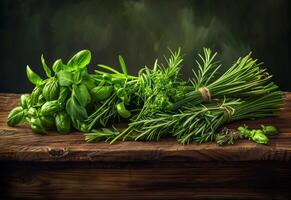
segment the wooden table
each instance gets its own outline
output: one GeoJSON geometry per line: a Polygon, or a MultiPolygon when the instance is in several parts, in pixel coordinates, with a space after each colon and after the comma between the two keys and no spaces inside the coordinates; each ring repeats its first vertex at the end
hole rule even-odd
{"type": "MultiPolygon", "coordinates": [[[[19,103],[19,95],[13,94],[0,94],[0,146],[1,186],[0,197],[25,199],[42,198],[58,199],[62,198],[71,199],[190,199],[290,199],[291,183],[291,93],[286,93],[286,98],[284,106],[278,117],[268,118],[244,122],[253,127],[257,127],[261,124],[272,124],[279,128],[280,134],[272,137],[270,145],[260,145],[244,139],[235,145],[221,147],[213,143],[183,146],[171,139],[165,139],[158,142],[118,142],[112,146],[105,142],[91,143],[85,143],[83,134],[76,132],[66,135],[59,135],[55,133],[50,133],[45,136],[35,134],[25,125],[14,128],[8,127],[5,122],[8,112],[19,103]]],[[[235,127],[243,122],[229,125],[235,127]]]]}

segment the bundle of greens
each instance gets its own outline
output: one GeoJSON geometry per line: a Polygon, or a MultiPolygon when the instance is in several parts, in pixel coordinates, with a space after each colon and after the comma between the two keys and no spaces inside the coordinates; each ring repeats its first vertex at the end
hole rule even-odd
{"type": "MultiPolygon", "coordinates": [[[[13,109],[10,113],[7,119],[8,125],[13,126],[24,122],[28,122],[32,130],[37,133],[45,133],[49,130],[56,130],[60,133],[69,133],[72,127],[83,132],[89,132],[95,127],[105,127],[109,121],[113,122],[120,117],[127,118],[130,116],[130,112],[126,109],[124,105],[129,103],[129,99],[127,96],[126,90],[130,88],[132,76],[127,77],[127,71],[122,56],[120,59],[124,73],[121,73],[115,70],[113,75],[104,72],[95,74],[88,74],[87,67],[91,59],[91,53],[87,49],[79,52],[70,59],[67,64],[63,64],[61,59],[55,61],[52,67],[54,75],[53,77],[51,69],[47,65],[43,56],[41,58],[43,68],[48,79],[44,80],[27,66],[27,78],[36,86],[30,95],[26,94],[21,96],[21,105],[13,109]]],[[[103,67],[103,68],[114,70],[110,68],[103,67]]]]}
{"type": "Polygon", "coordinates": [[[80,51],[65,64],[59,59],[52,66],[54,77],[42,55],[41,60],[47,79],[43,80],[27,66],[27,78],[36,86],[30,95],[21,95],[21,105],[10,112],[7,121],[8,125],[13,126],[23,122],[28,122],[33,131],[37,133],[44,133],[52,129],[62,133],[68,133],[73,128],[86,133],[85,140],[89,142],[103,140],[114,142],[119,139],[140,140],[158,140],[162,137],[175,137],[181,144],[200,143],[216,140],[220,144],[227,142],[231,144],[236,140],[243,137],[235,132],[222,127],[229,122],[249,118],[255,118],[269,116],[273,116],[282,104],[282,94],[274,83],[270,82],[271,76],[262,68],[262,64],[251,58],[251,54],[237,60],[231,67],[221,74],[221,63],[215,60],[216,54],[205,48],[203,53],[196,62],[198,67],[193,69],[193,78],[187,81],[182,80],[180,76],[183,60],[180,49],[174,52],[170,51],[170,57],[165,59],[167,64],[159,64],[156,59],[152,69],[146,66],[139,71],[138,76],[133,76],[128,73],[123,57],[119,56],[119,61],[122,72],[117,71],[114,67],[100,64],[93,74],[88,73],[87,66],[90,62],[91,53],[87,50],[80,51]],[[113,130],[105,127],[118,123],[122,119],[128,120],[128,128],[120,131],[113,126],[113,130]]]}
{"type": "MultiPolygon", "coordinates": [[[[204,49],[204,55],[198,55],[203,62],[196,61],[199,70],[196,73],[193,69],[194,78],[191,82],[193,86],[182,86],[182,84],[164,91],[169,95],[171,90],[175,90],[180,98],[173,98],[173,106],[171,110],[162,110],[157,109],[151,110],[150,114],[135,118],[129,123],[129,127],[111,141],[113,142],[122,137],[137,140],[158,140],[164,136],[175,136],[180,143],[185,144],[193,142],[197,142],[201,143],[213,140],[218,128],[227,122],[245,118],[262,117],[275,114],[273,113],[280,107],[282,100],[282,95],[275,84],[268,81],[271,77],[259,64],[248,55],[242,59],[240,58],[222,75],[217,77],[217,73],[220,68],[219,62],[214,61],[216,53],[212,55],[211,49],[204,49]],[[244,109],[251,112],[239,114],[240,109],[244,109]],[[259,104],[264,101],[262,105],[267,106],[267,110],[259,104]],[[263,99],[270,94],[273,95],[268,99],[263,99]],[[244,102],[249,103],[246,108],[244,102]],[[256,115],[261,112],[261,116],[256,115]]],[[[168,60],[174,60],[179,57],[172,53],[172,57],[168,60]]],[[[151,84],[153,88],[160,89],[159,85],[151,84]]],[[[176,71],[179,72],[181,66],[176,65],[176,71]]],[[[148,106],[146,103],[143,108],[147,110],[148,106]]],[[[171,68],[170,64],[167,69],[171,68]]]]}
{"type": "Polygon", "coordinates": [[[239,59],[225,72],[220,76],[216,79],[216,75],[221,66],[218,61],[214,61],[216,54],[215,52],[212,56],[212,53],[210,49],[204,49],[204,56],[200,55],[199,56],[201,60],[200,62],[196,60],[196,62],[198,65],[198,71],[193,70],[194,77],[191,81],[195,89],[187,93],[184,98],[174,104],[177,108],[183,105],[196,105],[203,102],[210,102],[214,98],[234,97],[238,98],[262,95],[269,91],[264,88],[269,86],[267,84],[272,76],[267,73],[265,69],[261,68],[261,63],[257,63],[257,60],[251,59],[251,54],[239,59]]]}

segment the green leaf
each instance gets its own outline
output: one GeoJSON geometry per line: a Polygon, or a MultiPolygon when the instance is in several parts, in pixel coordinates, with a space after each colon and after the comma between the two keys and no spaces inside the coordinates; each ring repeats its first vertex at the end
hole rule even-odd
{"type": "Polygon", "coordinates": [[[84,50],[80,51],[76,54],[69,60],[67,64],[68,68],[70,68],[74,70],[75,69],[82,68],[89,64],[91,59],[91,52],[88,50],[84,50]]]}
{"type": "Polygon", "coordinates": [[[65,134],[69,132],[71,129],[71,121],[70,117],[67,113],[66,111],[61,111],[63,112],[59,112],[56,116],[55,121],[56,127],[58,132],[61,133],[65,134]]]}
{"type": "Polygon", "coordinates": [[[63,71],[59,71],[57,74],[57,76],[60,86],[69,86],[74,82],[73,77],[73,76],[72,72],[61,70],[63,71]]]}
{"type": "Polygon", "coordinates": [[[120,72],[116,70],[112,67],[102,64],[98,64],[98,66],[102,68],[117,74],[122,74],[120,72]]]}
{"type": "Polygon", "coordinates": [[[59,85],[57,79],[54,77],[50,78],[49,78],[44,86],[42,93],[44,97],[47,101],[50,101],[58,99],[60,92],[59,85]]]}
{"type": "Polygon", "coordinates": [[[98,100],[98,101],[102,101],[109,98],[111,95],[113,91],[113,86],[98,86],[96,87],[92,88],[90,92],[92,96],[92,98],[98,100]]]}
{"type": "Polygon", "coordinates": [[[80,105],[84,107],[91,101],[91,97],[85,85],[83,84],[78,85],[74,84],[73,85],[73,91],[72,95],[77,99],[80,105]]]}
{"type": "Polygon", "coordinates": [[[79,104],[77,100],[77,99],[72,96],[72,97],[67,100],[66,106],[66,110],[67,112],[70,116],[72,120],[85,120],[88,116],[86,109],[79,104]]]}
{"type": "Polygon", "coordinates": [[[31,69],[27,64],[26,71],[27,76],[29,80],[29,81],[35,85],[41,85],[43,83],[43,79],[33,71],[31,69]]]}
{"type": "Polygon", "coordinates": [[[61,59],[59,59],[55,61],[53,65],[53,67],[52,67],[54,72],[57,73],[62,70],[64,70],[66,66],[63,64],[61,59]]]}
{"type": "Polygon", "coordinates": [[[74,83],[78,84],[79,83],[82,81],[82,77],[81,72],[82,71],[78,70],[74,73],[74,76],[73,80],[74,78],[74,83]]]}
{"type": "Polygon", "coordinates": [[[46,131],[43,125],[42,124],[40,119],[38,118],[33,118],[35,117],[31,118],[29,122],[30,124],[30,128],[31,128],[33,132],[41,134],[46,133],[46,131]]]}
{"type": "Polygon", "coordinates": [[[52,101],[49,101],[43,104],[41,108],[41,114],[44,115],[52,115],[54,114],[61,109],[61,107],[60,103],[56,100],[52,101]]]}
{"type": "Polygon", "coordinates": [[[30,101],[31,106],[35,106],[33,105],[37,104],[39,97],[42,93],[42,87],[40,86],[36,86],[32,92],[31,95],[31,103],[30,101]]]}
{"type": "Polygon", "coordinates": [[[43,54],[41,56],[41,60],[43,68],[47,76],[47,77],[51,77],[51,71],[45,62],[45,60],[43,54]]]}
{"type": "Polygon", "coordinates": [[[58,99],[59,103],[64,104],[66,99],[67,99],[68,96],[70,92],[70,89],[68,87],[62,86],[64,87],[60,87],[60,94],[58,99]]]}
{"type": "Polygon", "coordinates": [[[124,61],[124,60],[120,54],[119,57],[119,62],[123,72],[127,77],[128,74],[125,62],[124,61]]]}
{"type": "Polygon", "coordinates": [[[21,103],[20,104],[23,109],[28,109],[30,107],[31,101],[31,96],[28,94],[23,94],[22,96],[21,94],[20,101],[21,103]]]}
{"type": "Polygon", "coordinates": [[[24,118],[25,114],[24,116],[24,111],[22,107],[21,106],[17,106],[19,107],[14,108],[9,114],[7,118],[7,124],[10,126],[15,126],[21,122],[24,118]]]}
{"type": "Polygon", "coordinates": [[[38,118],[40,119],[42,126],[46,129],[54,129],[55,127],[55,119],[54,115],[43,115],[38,118]]]}

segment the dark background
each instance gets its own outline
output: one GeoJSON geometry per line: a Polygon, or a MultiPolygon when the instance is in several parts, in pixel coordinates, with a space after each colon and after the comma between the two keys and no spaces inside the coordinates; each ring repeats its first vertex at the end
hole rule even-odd
{"type": "Polygon", "coordinates": [[[107,1],[94,1],[70,0],[65,1],[33,0],[0,0],[0,58],[1,62],[0,69],[0,92],[11,92],[15,93],[28,92],[32,89],[32,85],[26,80],[25,67],[28,63],[37,72],[43,74],[40,62],[40,55],[43,53],[49,65],[53,63],[55,59],[61,58],[65,61],[78,50],[86,48],[92,50],[92,62],[89,67],[91,72],[99,62],[111,65],[117,65],[117,56],[122,53],[131,72],[135,73],[144,65],[152,66],[156,57],[162,59],[164,54],[168,54],[167,48],[175,49],[180,46],[185,54],[184,71],[184,77],[187,78],[194,63],[194,57],[204,46],[212,48],[217,51],[225,66],[229,65],[238,57],[252,51],[254,56],[264,63],[268,69],[274,76],[274,81],[284,90],[291,91],[291,70],[289,58],[290,26],[288,16],[289,9],[288,0],[227,0],[213,1],[209,0],[197,1],[184,0],[144,1],[123,0],[107,1]]]}

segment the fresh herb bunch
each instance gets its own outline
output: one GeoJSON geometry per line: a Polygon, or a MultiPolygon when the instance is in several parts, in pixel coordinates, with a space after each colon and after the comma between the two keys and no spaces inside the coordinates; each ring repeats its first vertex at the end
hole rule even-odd
{"type": "MultiPolygon", "coordinates": [[[[151,115],[136,118],[129,124],[128,128],[121,132],[112,142],[122,137],[124,139],[128,138],[136,140],[158,140],[162,137],[169,136],[175,136],[180,143],[185,144],[194,142],[199,143],[210,141],[215,138],[215,134],[218,128],[227,122],[246,118],[261,117],[271,115],[280,107],[282,100],[282,95],[275,84],[268,80],[272,77],[263,69],[261,69],[260,65],[248,55],[242,59],[241,58],[227,71],[217,78],[215,76],[220,67],[219,62],[214,61],[216,53],[212,54],[211,49],[204,49],[204,56],[198,55],[203,62],[196,61],[198,65],[198,72],[194,72],[195,79],[191,81],[193,86],[189,92],[189,86],[184,86],[182,98],[174,100],[175,105],[173,108],[174,112],[156,109],[151,115]],[[217,95],[214,97],[223,97],[223,101],[217,98],[211,99],[209,89],[206,89],[205,84],[217,95]],[[230,97],[225,100],[225,96],[230,97]],[[234,98],[242,98],[240,99],[232,99],[234,98]],[[205,104],[201,104],[204,100],[205,104]]],[[[150,86],[156,87],[155,83],[150,86]]],[[[175,86],[171,89],[175,90],[175,86]]]]}
{"type": "Polygon", "coordinates": [[[215,136],[215,140],[218,145],[223,145],[230,144],[228,145],[236,144],[234,143],[240,139],[244,138],[244,135],[240,132],[234,129],[229,129],[225,127],[215,136]]]}
{"type": "Polygon", "coordinates": [[[187,108],[174,114],[168,113],[157,113],[154,117],[130,123],[128,127],[139,127],[128,134],[130,139],[139,140],[145,140],[149,141],[154,140],[158,140],[162,137],[169,136],[175,136],[180,143],[184,144],[188,144],[193,142],[198,143],[202,143],[214,140],[218,129],[230,121],[236,121],[241,119],[273,116],[280,106],[282,102],[282,95],[280,91],[275,91],[259,98],[252,98],[244,101],[240,100],[226,99],[220,103],[213,103],[203,104],[187,108]]]}
{"type": "MultiPolygon", "coordinates": [[[[35,133],[45,133],[49,130],[56,130],[60,133],[66,134],[73,128],[86,133],[85,140],[89,142],[103,140],[114,142],[119,139],[140,140],[158,140],[163,137],[175,137],[181,144],[200,143],[216,140],[220,144],[233,144],[243,133],[251,133],[244,129],[239,132],[234,132],[222,127],[229,122],[249,118],[272,116],[278,111],[282,103],[282,94],[274,83],[270,81],[271,77],[257,60],[253,59],[250,54],[237,60],[231,67],[221,74],[220,70],[222,65],[216,58],[217,53],[213,53],[210,49],[204,48],[202,53],[196,61],[198,67],[193,69],[193,78],[188,81],[183,81],[180,76],[183,60],[180,47],[177,51],[170,51],[170,57],[165,59],[167,64],[158,64],[157,59],[152,68],[146,66],[139,71],[138,76],[129,75],[124,59],[119,55],[120,72],[114,68],[101,63],[92,75],[88,73],[87,68],[91,59],[91,54],[89,50],[83,50],[74,55],[65,65],[60,58],[54,62],[52,68],[48,67],[43,56],[41,56],[41,62],[47,78],[43,79],[27,66],[26,70],[28,78],[35,86],[31,94],[21,95],[21,104],[10,112],[7,119],[7,124],[11,126],[27,122],[35,133]],[[122,119],[128,120],[129,124],[125,130],[110,129],[106,128],[118,122],[122,119]]],[[[265,140],[261,134],[253,132],[249,137],[254,141],[260,143],[265,140]]],[[[262,127],[262,132],[274,132],[271,126],[262,127]]]]}
{"type": "Polygon", "coordinates": [[[181,49],[179,48],[176,52],[170,51],[170,57],[165,59],[166,65],[162,64],[158,64],[158,61],[156,60],[152,69],[151,69],[146,66],[142,69],[139,72],[138,78],[135,84],[134,91],[135,96],[137,96],[140,101],[138,101],[138,106],[142,101],[142,107],[138,114],[137,114],[131,118],[132,123],[129,123],[129,127],[116,137],[112,142],[113,142],[122,136],[127,135],[127,137],[134,132],[134,134],[141,128],[139,124],[135,122],[149,118],[160,112],[166,113],[170,112],[171,114],[175,109],[174,104],[177,100],[181,100],[184,96],[189,88],[189,86],[187,86],[185,81],[181,80],[180,76],[181,66],[183,59],[181,55],[181,49]]]}
{"type": "Polygon", "coordinates": [[[186,105],[196,105],[203,102],[209,102],[215,98],[222,98],[226,97],[237,98],[255,96],[262,95],[266,93],[265,87],[267,82],[269,81],[272,76],[267,73],[266,70],[261,67],[262,63],[256,63],[258,62],[251,57],[251,53],[244,57],[237,60],[228,70],[218,77],[216,77],[218,72],[221,67],[220,62],[215,61],[216,53],[213,54],[210,49],[204,48],[204,54],[203,56],[199,54],[201,61],[196,60],[198,71],[193,70],[194,77],[191,81],[195,89],[187,93],[184,98],[179,101],[175,103],[175,107],[178,107],[186,105]]]}
{"type": "Polygon", "coordinates": [[[37,133],[45,133],[49,130],[56,130],[60,133],[67,134],[72,128],[72,127],[83,132],[89,132],[95,127],[105,127],[109,121],[113,122],[116,118],[125,117],[124,113],[129,111],[125,108],[123,104],[129,104],[129,98],[126,91],[132,83],[133,76],[127,75],[127,70],[122,57],[120,56],[121,67],[124,73],[119,72],[110,67],[102,65],[100,67],[107,70],[114,71],[114,75],[104,72],[101,73],[97,70],[95,74],[89,74],[87,70],[87,66],[90,62],[91,58],[91,54],[89,50],[82,50],[75,55],[64,65],[61,59],[56,60],[53,65],[51,70],[47,65],[43,56],[41,56],[41,62],[47,78],[44,80],[27,66],[26,70],[28,79],[36,86],[31,94],[21,95],[21,105],[11,111],[7,119],[8,125],[15,126],[20,123],[28,122],[33,131],[37,133]]]}

